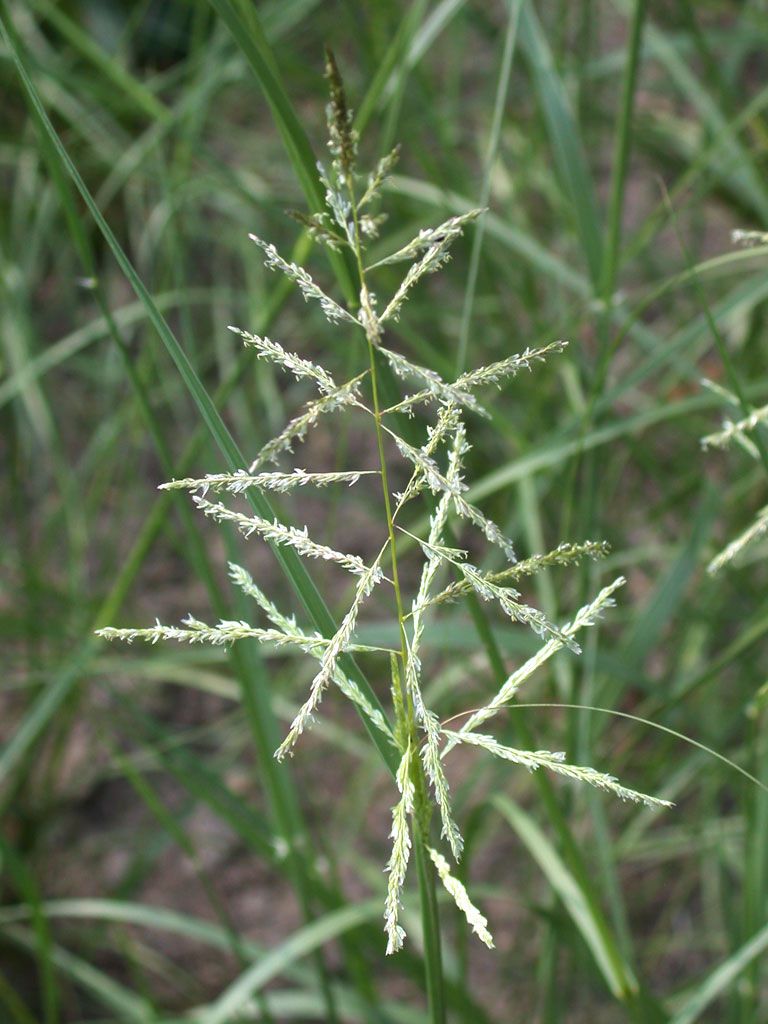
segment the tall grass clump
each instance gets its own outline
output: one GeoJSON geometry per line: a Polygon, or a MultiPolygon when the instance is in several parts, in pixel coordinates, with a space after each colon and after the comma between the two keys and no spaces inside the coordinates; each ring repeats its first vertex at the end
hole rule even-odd
{"type": "Polygon", "coordinates": [[[487,919],[471,900],[453,865],[460,860],[464,841],[452,805],[445,758],[456,746],[477,747],[496,758],[582,782],[626,799],[655,806],[669,803],[627,788],[609,774],[568,761],[564,752],[512,748],[485,731],[495,715],[515,700],[524,682],[560,649],[579,654],[578,633],[597,622],[624,581],[619,575],[561,626],[526,601],[520,588],[523,581],[545,568],[604,556],[608,546],[591,540],[563,545],[518,561],[512,539],[482,509],[468,500],[465,470],[472,417],[486,417],[483,393],[562,351],[566,343],[557,340],[464,372],[452,381],[391,347],[386,333],[423,277],[439,271],[449,258],[451,245],[484,211],[474,208],[421,231],[410,241],[373,262],[366,253],[386,219],[379,207],[381,190],[398,157],[397,148],[384,156],[367,176],[358,170],[358,138],[334,58],[326,53],[330,170],[320,167],[326,209],[300,218],[314,239],[351,263],[357,280],[358,302],[348,304],[324,291],[306,269],[283,257],[273,245],[251,234],[268,267],[295,282],[307,302],[316,303],[352,349],[352,375],[341,381],[324,366],[322,354],[300,355],[265,336],[232,327],[245,346],[292,377],[309,382],[317,393],[251,460],[236,471],[172,480],[163,489],[188,491],[198,509],[213,520],[232,523],[247,537],[260,536],[278,552],[327,561],[352,579],[352,598],[340,624],[328,636],[305,626],[274,603],[244,566],[229,563],[230,578],[252,600],[262,620],[224,619],[211,623],[190,617],[177,626],[99,629],[104,638],[223,645],[253,638],[274,648],[293,647],[318,662],[309,690],[274,755],[280,760],[293,754],[302,734],[312,728],[328,690],[335,688],[354,705],[393,777],[392,840],[383,917],[387,954],[399,951],[406,937],[401,910],[412,854],[417,868],[423,924],[428,993],[433,1021],[444,1019],[439,925],[434,888],[439,880],[482,942],[493,945],[487,919]],[[539,648],[509,675],[485,704],[445,721],[426,699],[428,676],[421,659],[430,642],[430,625],[443,605],[468,596],[478,598],[539,637],[539,648]],[[267,495],[361,485],[363,478],[377,477],[381,492],[378,519],[370,525],[370,536],[379,536],[367,554],[339,550],[311,536],[307,528],[285,524],[273,512],[267,495]],[[376,455],[375,468],[354,465],[314,473],[293,461],[294,451],[319,420],[350,415],[369,432],[376,455]],[[374,590],[386,597],[396,617],[396,637],[389,646],[363,643],[357,632],[374,590]],[[398,285],[382,300],[372,288],[379,270],[400,264],[408,265],[398,285]],[[482,568],[469,556],[480,541],[489,547],[495,568],[482,568]],[[389,698],[360,671],[353,656],[362,655],[377,680],[386,678],[389,698]],[[236,506],[241,494],[252,502],[247,512],[236,506]]]}

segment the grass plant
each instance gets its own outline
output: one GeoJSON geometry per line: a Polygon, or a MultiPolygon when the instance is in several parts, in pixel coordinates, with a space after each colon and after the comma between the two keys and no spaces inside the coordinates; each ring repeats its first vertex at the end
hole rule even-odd
{"type": "MultiPolygon", "coordinates": [[[[325,210],[302,219],[313,237],[334,251],[352,253],[359,277],[359,302],[350,309],[320,289],[307,270],[282,258],[273,244],[251,237],[266,255],[266,265],[294,280],[306,300],[318,302],[329,322],[358,331],[367,368],[339,385],[326,368],[282,347],[279,343],[231,327],[247,345],[298,380],[307,379],[320,394],[261,449],[251,464],[234,472],[172,481],[163,487],[190,491],[197,509],[219,522],[233,522],[246,537],[256,534],[275,547],[290,547],[303,558],[327,560],[357,577],[352,602],[333,637],[308,632],[276,607],[243,567],[230,562],[230,577],[270,620],[269,628],[255,627],[243,620],[222,620],[212,626],[190,616],[178,627],[100,628],[97,635],[110,640],[228,644],[253,638],[272,647],[295,646],[320,662],[306,697],[274,755],[281,761],[315,720],[324,694],[333,683],[355,706],[370,729],[377,729],[396,752],[397,803],[393,806],[385,917],[388,955],[401,950],[405,936],[400,913],[411,849],[417,850],[430,1009],[435,1024],[445,1020],[439,923],[434,907],[433,869],[479,939],[493,948],[487,920],[474,905],[443,854],[432,845],[430,821],[436,811],[441,823],[440,835],[455,863],[460,860],[464,841],[454,817],[443,759],[457,744],[470,744],[533,771],[544,769],[650,806],[671,806],[669,801],[640,794],[595,769],[567,763],[564,753],[510,748],[476,729],[517,697],[521,685],[560,648],[581,652],[574,636],[597,620],[625,580],[619,576],[562,628],[525,602],[513,583],[551,564],[568,565],[607,551],[600,543],[565,544],[518,564],[512,543],[492,520],[464,497],[463,463],[469,447],[462,411],[488,416],[474,392],[504,382],[565,347],[559,342],[468,371],[451,382],[384,345],[387,321],[399,319],[401,308],[422,277],[437,272],[448,258],[450,246],[482,212],[476,209],[419,232],[410,242],[370,264],[366,242],[377,238],[386,214],[371,212],[397,159],[397,149],[382,158],[363,181],[357,167],[358,138],[335,59],[326,51],[326,75],[331,92],[327,112],[331,171],[319,170],[325,190],[325,210]],[[513,622],[523,623],[543,640],[543,646],[507,678],[487,705],[468,714],[459,729],[446,729],[425,700],[422,660],[428,609],[469,591],[500,608],[513,622]],[[208,501],[207,492],[238,494],[357,483],[369,473],[381,478],[381,543],[370,561],[311,539],[307,530],[234,510],[220,501],[208,501]],[[310,473],[295,465],[291,471],[263,472],[263,466],[289,456],[323,415],[362,412],[375,436],[379,468],[310,473]],[[387,649],[355,642],[358,619],[376,584],[389,584],[399,645],[387,649]],[[467,550],[446,545],[445,530],[451,513],[475,527],[502,554],[505,567],[489,574],[469,562],[467,550]],[[372,691],[349,678],[339,662],[342,654],[382,654],[391,674],[391,706],[383,711],[372,691]],[[421,555],[418,589],[409,601],[401,584],[402,565],[397,553],[397,533],[413,538],[421,555]],[[411,264],[380,313],[369,283],[373,270],[398,263],[411,264]],[[429,518],[428,537],[416,537],[402,525],[412,502],[429,494],[439,499],[429,518]],[[433,413],[418,448],[399,434],[396,415],[425,407],[433,413]],[[411,387],[385,408],[378,377],[381,364],[411,387]],[[411,473],[401,492],[391,491],[393,446],[411,473]]],[[[229,1001],[228,1012],[240,1010],[229,1001]]]]}
{"type": "Polygon", "coordinates": [[[0,615],[5,650],[0,745],[0,1017],[16,1022],[325,1021],[502,1021],[762,1024],[768,1014],[766,836],[765,648],[768,627],[763,550],[766,271],[765,90],[759,75],[768,44],[760,3],[653,5],[634,0],[491,4],[206,0],[190,3],[0,0],[0,180],[0,491],[5,529],[0,615]],[[358,111],[334,122],[339,161],[360,134],[355,166],[317,173],[328,81],[320,74],[323,42],[337,52],[358,111]],[[563,770],[609,786],[595,771],[592,765],[677,805],[673,814],[570,784],[563,770]],[[190,642],[111,647],[93,631],[125,624],[177,623],[188,612],[191,621],[150,630],[190,642]],[[359,212],[370,166],[399,139],[403,149],[357,220],[328,215],[325,194],[359,212]],[[432,249],[440,274],[417,270],[432,249]],[[347,614],[375,577],[352,625],[347,614]]]}

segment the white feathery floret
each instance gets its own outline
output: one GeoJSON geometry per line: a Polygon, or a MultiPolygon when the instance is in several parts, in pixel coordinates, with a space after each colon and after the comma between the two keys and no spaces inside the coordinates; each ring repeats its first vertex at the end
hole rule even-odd
{"type": "Polygon", "coordinates": [[[324,651],[320,663],[320,667],[311,684],[309,696],[292,722],[288,734],[274,754],[281,761],[292,749],[297,739],[313,720],[313,715],[322,698],[324,691],[334,675],[339,656],[348,650],[362,604],[382,577],[380,564],[383,551],[362,575],[358,583],[352,605],[346,614],[338,630],[324,651]]]}
{"type": "Polygon", "coordinates": [[[522,765],[532,772],[544,767],[553,772],[587,784],[618,796],[622,799],[643,804],[650,807],[670,807],[674,805],[669,801],[638,792],[621,785],[613,776],[598,771],[594,768],[569,764],[565,760],[565,754],[561,752],[537,751],[522,751],[499,744],[492,736],[472,732],[468,733],[445,730],[445,735],[455,743],[465,743],[483,748],[495,756],[522,765]]]}
{"type": "Polygon", "coordinates": [[[266,490],[282,493],[304,486],[325,487],[334,483],[345,483],[351,486],[358,482],[359,478],[366,475],[381,475],[377,470],[341,472],[312,473],[298,467],[289,473],[274,472],[270,473],[251,474],[242,469],[233,473],[211,474],[201,478],[186,478],[173,480],[159,486],[161,490],[183,489],[193,492],[198,492],[204,497],[210,490],[217,493],[224,492],[240,494],[250,489],[266,490]]]}
{"type": "Polygon", "coordinates": [[[473,905],[463,884],[450,873],[450,869],[447,861],[440,853],[432,848],[429,848],[429,854],[443,885],[453,898],[458,908],[463,914],[474,932],[488,948],[494,948],[493,939],[488,929],[488,922],[484,915],[473,905]]]}
{"type": "Polygon", "coordinates": [[[265,242],[257,236],[251,233],[248,237],[263,250],[266,256],[265,264],[269,269],[278,270],[297,283],[305,299],[318,301],[326,317],[330,322],[343,321],[358,324],[357,319],[350,313],[331,298],[318,286],[306,270],[291,262],[286,261],[278,252],[274,244],[265,242]]]}
{"type": "Polygon", "coordinates": [[[256,515],[249,515],[232,510],[220,503],[211,503],[197,494],[192,494],[193,501],[204,514],[220,521],[232,521],[247,538],[255,532],[266,540],[278,545],[291,546],[301,556],[332,561],[355,575],[364,576],[369,572],[369,568],[363,559],[356,555],[343,553],[314,541],[309,537],[307,526],[302,530],[295,527],[285,526],[276,519],[271,522],[256,515]]]}
{"type": "Polygon", "coordinates": [[[385,870],[389,874],[385,910],[385,931],[387,935],[387,956],[402,949],[405,932],[399,923],[399,912],[401,905],[401,896],[407,870],[411,847],[410,832],[408,818],[413,812],[414,787],[410,777],[411,748],[409,744],[402,757],[396,775],[396,781],[401,797],[392,810],[392,825],[390,836],[393,841],[393,848],[385,870]]]}
{"type": "MultiPolygon", "coordinates": [[[[558,637],[552,637],[530,658],[507,678],[488,705],[472,714],[460,729],[461,735],[469,733],[508,704],[516,695],[521,685],[555,653],[566,645],[558,637]]],[[[572,621],[561,629],[563,636],[572,637],[579,629],[594,625],[605,609],[615,604],[613,592],[625,583],[624,577],[618,577],[609,585],[601,590],[594,600],[580,609],[572,621]]],[[[451,750],[455,742],[449,740],[443,751],[443,757],[451,750]]]]}

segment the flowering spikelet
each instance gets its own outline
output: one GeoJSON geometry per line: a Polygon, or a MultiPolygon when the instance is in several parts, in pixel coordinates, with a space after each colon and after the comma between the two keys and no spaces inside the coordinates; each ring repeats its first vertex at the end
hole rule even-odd
{"type": "Polygon", "coordinates": [[[474,933],[490,948],[494,947],[493,939],[488,929],[488,921],[472,903],[465,888],[460,881],[451,875],[448,863],[440,853],[430,847],[429,853],[442,883],[466,918],[474,933]]]}
{"type": "Polygon", "coordinates": [[[348,649],[361,607],[365,599],[382,577],[380,566],[381,554],[373,564],[364,571],[358,584],[352,605],[345,616],[339,629],[326,648],[320,661],[320,668],[312,682],[309,696],[292,722],[289,732],[275,754],[280,761],[289,753],[299,736],[310,723],[325,689],[335,673],[339,656],[348,649]]]}
{"type": "MultiPolygon", "coordinates": [[[[703,438],[701,444],[704,449],[713,447],[724,448],[732,442],[738,443],[754,460],[761,457],[760,437],[754,440],[747,436],[748,432],[759,432],[768,422],[768,405],[753,410],[736,422],[726,419],[721,430],[703,438]]],[[[708,563],[707,570],[711,576],[720,571],[768,531],[768,505],[758,512],[754,522],[708,563]]],[[[739,241],[746,245],[766,243],[768,236],[761,232],[733,232],[734,242],[739,241]]],[[[706,379],[701,382],[731,404],[743,406],[743,402],[735,395],[720,385],[706,379]]],[[[762,454],[765,462],[764,447],[762,454]]]]}
{"type": "MultiPolygon", "coordinates": [[[[453,241],[462,234],[463,227],[468,222],[476,219],[484,211],[477,209],[462,215],[452,218],[436,229],[429,231],[429,240],[424,242],[427,246],[425,253],[417,262],[411,265],[398,289],[384,310],[380,318],[382,323],[388,319],[398,320],[401,308],[411,289],[425,274],[433,273],[440,269],[449,259],[449,248],[453,241]]],[[[407,248],[384,262],[392,262],[398,257],[404,259],[425,246],[417,239],[411,243],[411,252],[407,248]]]]}
{"type": "Polygon", "coordinates": [[[305,269],[283,259],[278,252],[274,244],[265,242],[251,232],[248,237],[264,250],[266,255],[265,264],[269,269],[280,271],[296,283],[307,301],[311,299],[318,302],[327,318],[330,322],[341,321],[349,322],[354,324],[358,323],[355,317],[326,294],[314,281],[305,269]]]}
{"type": "Polygon", "coordinates": [[[289,371],[298,379],[306,378],[314,381],[322,393],[329,394],[337,390],[337,386],[330,374],[322,367],[291,352],[286,351],[282,346],[266,337],[263,338],[229,325],[229,330],[241,337],[245,346],[257,349],[259,358],[267,358],[289,371]]]}
{"type": "MultiPolygon", "coordinates": [[[[257,586],[248,571],[233,563],[229,563],[230,577],[246,594],[255,600],[286,639],[294,643],[316,659],[321,661],[325,652],[332,642],[317,633],[309,635],[298,627],[293,617],[284,616],[257,586]]],[[[351,701],[371,722],[375,727],[385,734],[390,742],[394,740],[391,729],[382,712],[374,707],[355,682],[350,679],[337,664],[333,672],[333,681],[345,697],[351,701]]],[[[367,645],[348,644],[346,649],[352,652],[377,650],[367,645]]]]}
{"type": "Polygon", "coordinates": [[[378,349],[390,364],[394,372],[401,378],[414,377],[427,386],[417,396],[411,396],[388,411],[398,411],[420,402],[436,399],[441,402],[464,406],[484,415],[484,411],[473,395],[460,386],[448,384],[436,372],[415,364],[398,353],[378,345],[378,349]]]}
{"type": "Polygon", "coordinates": [[[422,229],[408,244],[389,256],[382,259],[367,269],[373,269],[386,265],[411,259],[424,250],[430,250],[436,247],[448,247],[462,232],[465,224],[476,219],[485,211],[481,209],[473,209],[465,213],[452,217],[438,226],[433,228],[422,229]]]}
{"type": "MultiPolygon", "coordinates": [[[[454,858],[458,860],[463,850],[463,839],[451,812],[449,787],[442,764],[440,753],[441,732],[438,717],[424,706],[419,683],[421,664],[418,653],[424,629],[423,613],[429,602],[429,593],[436,574],[441,564],[441,559],[435,554],[427,552],[418,591],[413,601],[411,614],[412,630],[412,639],[408,649],[405,672],[407,685],[412,697],[418,718],[425,734],[421,757],[427,777],[432,785],[442,824],[442,837],[447,839],[454,858]]],[[[447,518],[451,495],[444,493],[430,521],[429,543],[434,549],[440,542],[447,518]]],[[[459,477],[463,448],[461,435],[456,433],[450,455],[446,478],[449,483],[455,483],[459,477]]]]}
{"type": "Polygon", "coordinates": [[[396,776],[396,784],[401,795],[397,804],[392,808],[392,825],[390,836],[393,841],[392,852],[386,868],[389,875],[387,893],[385,904],[385,931],[387,935],[387,956],[402,948],[405,932],[398,922],[402,891],[407,870],[411,846],[408,818],[413,813],[414,787],[410,777],[411,749],[409,745],[402,757],[396,776]]]}
{"type": "Polygon", "coordinates": [[[357,398],[362,378],[368,374],[363,373],[330,393],[306,405],[304,411],[289,422],[278,435],[266,443],[249,467],[251,473],[265,462],[277,460],[282,453],[292,450],[293,443],[304,439],[308,430],[315,425],[320,417],[333,413],[345,407],[361,407],[357,398]]]}
{"type": "Polygon", "coordinates": [[[703,448],[717,447],[721,448],[725,447],[732,441],[743,436],[748,431],[754,431],[761,424],[768,423],[768,405],[753,410],[748,416],[736,422],[725,420],[721,431],[706,436],[700,441],[703,448]]]}
{"type": "Polygon", "coordinates": [[[531,369],[534,362],[544,361],[549,354],[562,352],[568,344],[563,341],[557,341],[537,349],[527,348],[524,352],[462,374],[455,382],[454,386],[458,389],[475,388],[490,384],[494,384],[500,387],[503,380],[516,376],[522,369],[531,369]]]}
{"type": "MultiPolygon", "coordinates": [[[[485,707],[474,712],[467,720],[459,733],[463,736],[494,715],[514,698],[521,685],[542,665],[555,653],[565,645],[558,637],[552,637],[530,658],[519,668],[509,676],[490,703],[485,707]]],[[[567,624],[561,631],[564,637],[573,636],[578,630],[595,624],[605,609],[614,605],[613,592],[625,583],[624,577],[619,577],[608,586],[602,589],[594,600],[581,608],[571,623],[567,624]]],[[[449,739],[442,756],[446,755],[457,741],[449,739]]]]}
{"type": "MultiPolygon", "coordinates": [[[[302,530],[292,527],[285,526],[277,520],[270,522],[257,516],[250,516],[229,509],[221,503],[212,503],[197,494],[193,494],[193,501],[206,515],[221,521],[232,521],[247,538],[255,533],[276,544],[293,547],[300,554],[306,557],[318,558],[335,562],[355,575],[364,576],[371,572],[363,559],[356,555],[345,554],[311,540],[306,527],[302,530]]],[[[377,567],[376,583],[382,572],[377,567]]]]}
{"type": "Polygon", "coordinates": [[[505,537],[501,530],[477,508],[466,500],[460,492],[467,487],[459,480],[452,482],[447,480],[431,457],[425,453],[424,449],[418,450],[396,435],[392,435],[401,454],[420,471],[428,488],[435,494],[442,492],[451,495],[456,513],[460,516],[469,520],[481,529],[490,543],[501,548],[504,553],[511,561],[516,560],[512,541],[505,537]]]}
{"type": "Polygon", "coordinates": [[[382,184],[390,175],[395,164],[399,158],[400,146],[396,145],[391,152],[380,159],[374,169],[368,176],[366,188],[357,205],[360,210],[367,205],[374,199],[378,197],[382,184]]]}
{"type": "Polygon", "coordinates": [[[768,244],[768,233],[758,230],[734,229],[731,236],[733,244],[749,247],[768,244]]]}
{"type": "MultiPolygon", "coordinates": [[[[481,573],[481,580],[485,583],[501,585],[525,576],[530,576],[549,566],[574,564],[584,557],[598,559],[606,556],[611,548],[605,541],[594,542],[588,541],[581,544],[563,543],[551,551],[544,554],[532,556],[502,570],[488,573],[481,573]]],[[[472,583],[466,579],[454,581],[437,594],[430,598],[428,603],[432,605],[455,600],[473,589],[472,583]]]]}
{"type": "Polygon", "coordinates": [[[741,534],[734,540],[728,544],[724,550],[711,560],[707,567],[707,572],[713,575],[735,559],[741,552],[765,534],[768,530],[768,505],[758,513],[754,522],[741,534]]]}
{"type": "Polygon", "coordinates": [[[309,486],[324,487],[334,483],[345,483],[350,486],[354,485],[362,475],[377,475],[378,471],[363,471],[320,473],[311,473],[298,467],[289,473],[262,473],[254,475],[241,470],[231,474],[213,474],[200,478],[186,478],[159,485],[159,490],[182,489],[200,493],[204,497],[209,490],[218,493],[222,491],[235,494],[241,494],[252,488],[283,493],[299,487],[309,486]]]}
{"type": "Polygon", "coordinates": [[[670,801],[646,795],[623,786],[612,776],[599,772],[593,768],[574,765],[565,762],[565,755],[559,752],[539,751],[521,751],[501,745],[491,736],[472,732],[468,733],[444,730],[446,737],[456,743],[464,743],[481,747],[496,756],[523,766],[532,771],[543,768],[617,795],[622,799],[644,804],[649,807],[658,806],[670,807],[674,805],[670,801]]]}

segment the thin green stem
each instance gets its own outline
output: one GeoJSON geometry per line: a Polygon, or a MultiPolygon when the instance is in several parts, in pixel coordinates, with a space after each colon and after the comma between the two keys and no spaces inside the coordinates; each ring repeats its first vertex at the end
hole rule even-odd
{"type": "MultiPolygon", "coordinates": [[[[439,916],[435,888],[435,871],[427,850],[431,812],[422,765],[417,754],[412,771],[416,792],[412,831],[422,916],[426,986],[431,1024],[445,1024],[445,1001],[439,916]]],[[[351,173],[347,178],[353,218],[354,248],[361,289],[361,303],[367,306],[366,326],[365,330],[370,364],[372,399],[377,438],[383,495],[392,564],[392,577],[396,603],[401,646],[401,655],[404,672],[408,656],[408,646],[405,628],[405,619],[398,567],[394,525],[388,481],[387,462],[384,448],[375,354],[376,325],[365,278],[357,207],[351,173]]],[[[412,697],[406,681],[406,692],[404,740],[417,748],[416,724],[412,697]]]]}
{"type": "Polygon", "coordinates": [[[445,996],[443,981],[441,943],[438,908],[435,883],[435,872],[422,835],[417,833],[414,840],[414,853],[418,876],[422,918],[426,984],[431,1024],[445,1024],[446,1016],[445,996]]]}

